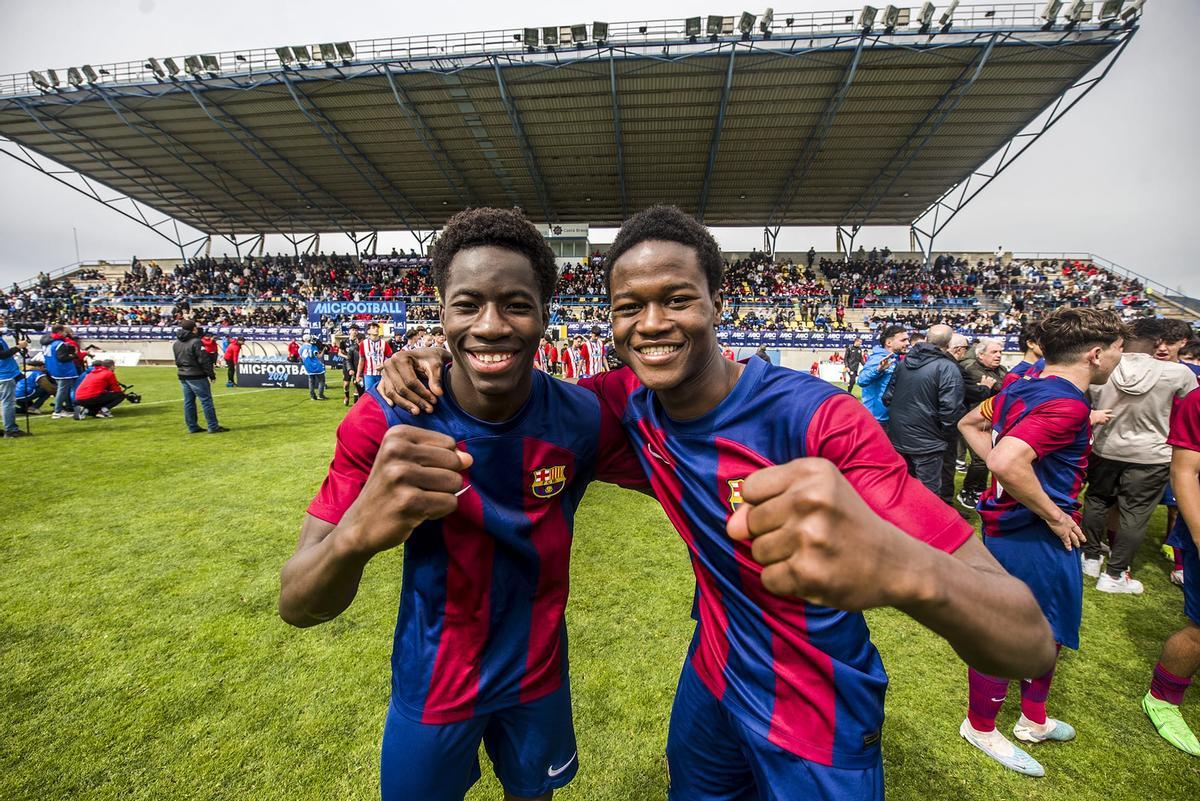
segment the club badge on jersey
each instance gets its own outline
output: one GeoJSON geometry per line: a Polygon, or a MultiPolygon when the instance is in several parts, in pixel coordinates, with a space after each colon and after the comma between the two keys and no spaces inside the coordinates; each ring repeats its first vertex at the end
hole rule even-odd
{"type": "Polygon", "coordinates": [[[549,467],[544,467],[532,472],[532,479],[531,490],[534,496],[543,499],[552,497],[559,493],[566,485],[565,465],[558,465],[549,467]]]}
{"type": "Polygon", "coordinates": [[[732,479],[727,481],[730,491],[730,495],[727,501],[734,512],[743,502],[741,491],[743,483],[745,479],[732,479]]]}

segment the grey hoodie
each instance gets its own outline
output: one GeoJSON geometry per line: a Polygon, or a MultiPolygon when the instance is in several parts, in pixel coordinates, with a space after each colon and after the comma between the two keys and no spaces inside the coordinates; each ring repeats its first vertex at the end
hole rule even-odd
{"type": "Polygon", "coordinates": [[[1171,448],[1166,442],[1173,403],[1198,387],[1196,376],[1182,364],[1157,360],[1150,354],[1126,353],[1106,384],[1090,389],[1093,409],[1113,409],[1111,422],[1095,427],[1093,452],[1107,459],[1138,464],[1168,464],[1171,460],[1171,448]]]}

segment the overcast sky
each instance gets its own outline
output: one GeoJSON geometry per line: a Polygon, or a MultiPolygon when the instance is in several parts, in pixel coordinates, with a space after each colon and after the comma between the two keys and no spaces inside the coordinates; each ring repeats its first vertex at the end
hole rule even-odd
{"type": "MultiPolygon", "coordinates": [[[[1170,285],[1200,296],[1200,232],[1193,193],[1200,182],[1200,96],[1193,50],[1200,19],[1199,0],[1149,0],[1141,31],[1105,81],[962,212],[937,240],[938,249],[1044,251],[1090,251],[1170,285]]],[[[457,0],[452,3],[403,3],[392,0],[272,0],[89,0],[0,0],[0,74],[160,55],[273,46],[300,41],[329,41],[604,20],[662,19],[709,13],[735,14],[743,9],[651,0],[607,0],[603,3],[457,0]]],[[[0,277],[5,284],[75,261],[74,227],[82,259],[171,256],[173,247],[137,224],[5,156],[0,161],[0,277]]],[[[779,245],[784,250],[834,249],[832,229],[794,228],[781,233],[779,245]]],[[[718,229],[717,236],[726,249],[762,247],[762,229],[718,229]]],[[[908,250],[907,229],[879,228],[861,233],[859,242],[908,250]]],[[[787,11],[862,7],[850,1],[796,0],[779,8],[779,18],[787,11]]],[[[401,233],[380,236],[380,247],[409,247],[411,237],[401,233]]],[[[345,237],[322,236],[323,250],[351,250],[345,237]]],[[[268,250],[283,250],[282,238],[268,239],[268,250]]],[[[597,234],[595,241],[609,241],[611,235],[597,234]]]]}

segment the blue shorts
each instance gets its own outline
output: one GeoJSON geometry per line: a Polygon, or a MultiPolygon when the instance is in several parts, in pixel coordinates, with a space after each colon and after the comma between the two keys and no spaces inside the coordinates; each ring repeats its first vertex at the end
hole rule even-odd
{"type": "Polygon", "coordinates": [[[533,798],[569,784],[577,772],[579,763],[572,721],[569,685],[565,684],[557,691],[534,701],[450,724],[427,724],[412,720],[389,704],[381,751],[381,794],[384,801],[460,801],[481,775],[478,753],[480,742],[484,744],[497,778],[510,796],[533,798]]]}
{"type": "Polygon", "coordinates": [[[1160,503],[1172,508],[1177,507],[1177,503],[1170,480],[1168,481],[1164,489],[1163,495],[1160,503]]]}
{"type": "Polygon", "coordinates": [[[1051,626],[1056,642],[1066,647],[1078,650],[1082,608],[1083,576],[1079,550],[1068,550],[1046,525],[1038,522],[1016,531],[1006,532],[999,536],[984,536],[984,544],[1006,571],[1027,584],[1051,626]]]}
{"type": "Polygon", "coordinates": [[[882,758],[872,767],[851,769],[824,766],[787,752],[747,727],[716,699],[700,679],[689,658],[683,667],[672,710],[667,745],[667,758],[670,782],[669,801],[856,801],[871,801],[884,798],[882,758]]]}
{"type": "Polygon", "coordinates": [[[1166,540],[1166,544],[1176,547],[1182,555],[1184,578],[1185,615],[1192,622],[1200,627],[1200,553],[1181,514],[1166,540]]]}

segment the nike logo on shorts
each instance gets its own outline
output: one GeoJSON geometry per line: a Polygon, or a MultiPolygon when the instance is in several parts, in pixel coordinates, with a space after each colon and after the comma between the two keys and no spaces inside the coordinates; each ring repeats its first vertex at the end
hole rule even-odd
{"type": "Polygon", "coordinates": [[[575,762],[577,756],[577,752],[572,754],[569,760],[557,769],[552,766],[548,768],[548,776],[552,778],[557,777],[567,770],[570,765],[575,762]]]}

